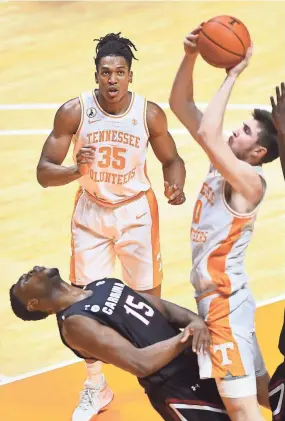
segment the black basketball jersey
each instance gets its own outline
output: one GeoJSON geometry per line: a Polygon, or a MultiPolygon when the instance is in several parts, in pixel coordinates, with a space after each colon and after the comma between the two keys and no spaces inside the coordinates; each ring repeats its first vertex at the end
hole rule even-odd
{"type": "Polygon", "coordinates": [[[285,314],[284,312],[284,317],[283,326],[280,334],[279,341],[279,349],[280,351],[283,355],[285,358],[285,314]]]}
{"type": "MultiPolygon", "coordinates": [[[[110,278],[106,278],[90,284],[83,289],[94,291],[90,297],[75,303],[71,306],[57,314],[58,325],[62,341],[67,346],[80,358],[84,358],[79,352],[69,347],[65,342],[61,332],[62,320],[72,315],[81,315],[96,320],[102,324],[108,326],[116,331],[138,348],[143,348],[161,341],[166,340],[180,333],[179,329],[172,326],[168,320],[154,307],[149,302],[118,279],[110,278]]],[[[143,379],[139,379],[140,384],[146,388],[151,385],[156,385],[170,377],[175,373],[188,367],[194,364],[196,369],[198,369],[197,359],[196,354],[189,350],[182,353],[166,366],[157,372],[143,379]]]]}

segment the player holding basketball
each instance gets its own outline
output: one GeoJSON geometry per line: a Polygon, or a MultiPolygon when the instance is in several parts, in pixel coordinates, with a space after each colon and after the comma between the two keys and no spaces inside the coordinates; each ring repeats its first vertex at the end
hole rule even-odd
{"type": "MultiPolygon", "coordinates": [[[[165,114],[159,106],[128,90],[133,77],[131,66],[134,55],[131,48],[136,49],[133,43],[119,34],[109,34],[99,40],[96,50],[95,64],[96,68],[95,78],[100,89],[84,93],[64,104],[56,113],[53,130],[45,142],[37,170],[38,181],[44,187],[65,185],[75,180],[79,180],[80,188],[77,194],[72,221],[72,251],[70,277],[72,283],[83,286],[93,281],[95,272],[99,279],[110,276],[114,266],[116,255],[120,259],[123,273],[123,280],[135,290],[148,292],[160,296],[162,275],[159,239],[158,210],[157,203],[146,173],[146,155],[149,142],[156,156],[162,164],[165,186],[165,194],[171,205],[183,204],[185,200],[183,189],[185,178],[185,169],[183,160],[178,155],[174,141],[167,129],[167,122],[165,114]],[[74,145],[73,154],[75,165],[68,168],[62,165],[73,138],[74,145]]],[[[87,379],[81,398],[81,403],[73,415],[73,421],[87,421],[112,399],[113,394],[106,384],[101,371],[101,363],[87,364],[87,379]]]]}
{"type": "Polygon", "coordinates": [[[192,260],[191,282],[194,286],[199,315],[207,321],[213,344],[208,355],[198,355],[200,378],[215,378],[219,391],[232,421],[256,421],[262,419],[257,401],[257,388],[260,388],[263,403],[268,406],[268,377],[256,339],[254,331],[255,302],[249,289],[244,264],[245,252],[251,238],[258,209],[264,195],[266,186],[261,167],[263,163],[270,162],[278,157],[277,134],[271,114],[266,111],[254,109],[253,118],[246,121],[241,128],[235,130],[226,143],[223,137],[223,121],[226,108],[231,92],[238,77],[248,65],[252,52],[251,47],[247,52],[245,59],[235,67],[227,71],[227,76],[223,84],[206,109],[204,114],[196,107],[193,96],[193,71],[198,52],[197,42],[201,26],[189,33],[184,40],[185,56],[181,64],[174,82],[170,99],[171,108],[193,137],[206,153],[211,161],[210,169],[200,191],[194,210],[191,230],[192,260]]]}
{"type": "MultiPolygon", "coordinates": [[[[270,97],[272,108],[272,113],[275,126],[278,131],[278,143],[280,159],[284,178],[285,180],[285,84],[283,81],[280,87],[276,86],[276,98],[270,97]]],[[[285,421],[285,403],[284,399],[285,381],[285,359],[276,369],[270,381],[269,389],[270,403],[273,416],[273,421],[285,421]]],[[[279,340],[279,349],[281,354],[285,357],[285,318],[279,340]]]]}

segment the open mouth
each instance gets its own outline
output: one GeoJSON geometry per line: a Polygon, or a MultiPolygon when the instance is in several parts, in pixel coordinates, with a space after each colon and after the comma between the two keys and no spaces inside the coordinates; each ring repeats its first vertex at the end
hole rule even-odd
{"type": "Polygon", "coordinates": [[[112,97],[118,96],[116,95],[120,92],[119,91],[117,88],[113,87],[114,88],[109,88],[108,90],[108,94],[112,97]]]}

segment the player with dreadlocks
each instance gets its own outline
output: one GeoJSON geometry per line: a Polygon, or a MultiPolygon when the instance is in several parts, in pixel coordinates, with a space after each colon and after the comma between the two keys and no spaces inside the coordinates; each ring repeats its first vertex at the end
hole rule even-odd
{"type": "MultiPolygon", "coordinates": [[[[181,205],[185,200],[183,189],[185,178],[185,169],[183,160],[178,155],[174,141],[167,129],[167,120],[165,114],[159,106],[128,90],[133,77],[131,67],[136,47],[129,39],[121,37],[120,33],[111,33],[99,39],[96,49],[95,63],[96,67],[95,78],[98,88],[82,94],[78,97],[68,101],[60,107],[55,116],[53,129],[45,142],[37,169],[37,178],[42,187],[61,186],[78,179],[80,186],[76,198],[72,222],[72,250],[70,270],[70,281],[76,286],[84,286],[98,279],[110,277],[113,271],[116,255],[121,262],[123,279],[134,290],[160,296],[161,290],[162,273],[159,238],[158,211],[157,202],[146,174],[146,155],[149,142],[155,154],[162,165],[164,180],[164,192],[170,205],[181,205]],[[73,153],[74,165],[68,167],[61,165],[70,147],[72,138],[74,146],[73,153]]],[[[109,403],[113,395],[106,383],[102,371],[101,362],[87,363],[87,376],[79,405],[73,415],[73,421],[87,421],[109,403]]],[[[129,310],[135,312],[135,307],[129,310]]]]}

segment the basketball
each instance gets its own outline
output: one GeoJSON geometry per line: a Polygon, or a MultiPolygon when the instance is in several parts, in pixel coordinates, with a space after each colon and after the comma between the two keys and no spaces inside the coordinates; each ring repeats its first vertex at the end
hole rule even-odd
{"type": "Polygon", "coordinates": [[[249,32],[247,28],[239,19],[229,16],[224,15],[215,17],[203,24],[198,39],[198,45],[201,56],[207,63],[215,67],[227,69],[233,67],[243,60],[247,50],[251,44],[251,40],[249,32]]]}

